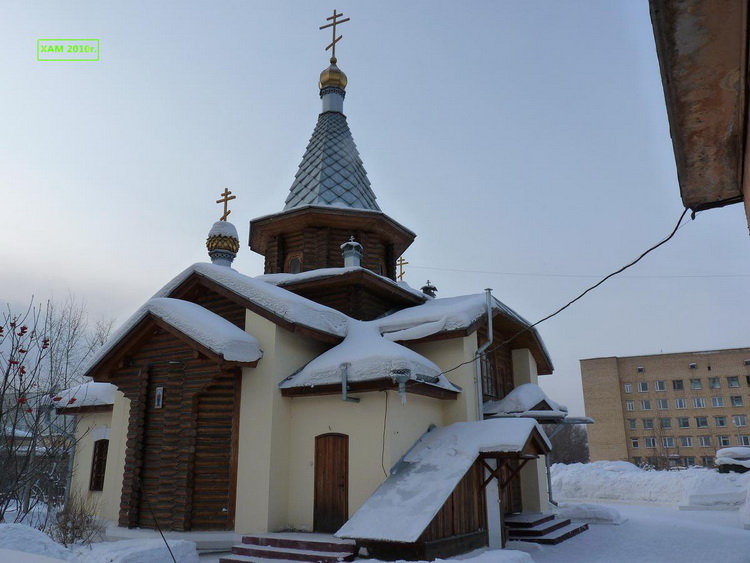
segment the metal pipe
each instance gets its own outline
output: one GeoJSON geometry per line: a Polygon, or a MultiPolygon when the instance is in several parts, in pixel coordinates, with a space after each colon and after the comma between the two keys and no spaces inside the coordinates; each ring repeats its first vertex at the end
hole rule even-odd
{"type": "Polygon", "coordinates": [[[485,288],[486,298],[486,310],[488,322],[488,339],[483,345],[478,348],[475,354],[475,365],[477,398],[478,416],[477,420],[483,420],[483,402],[482,381],[481,364],[482,356],[493,342],[493,330],[492,307],[492,301],[491,288],[485,288]]]}
{"type": "Polygon", "coordinates": [[[350,365],[350,363],[346,362],[341,364],[342,376],[342,400],[346,402],[350,402],[359,403],[361,399],[357,398],[348,396],[348,368],[350,365]]]}

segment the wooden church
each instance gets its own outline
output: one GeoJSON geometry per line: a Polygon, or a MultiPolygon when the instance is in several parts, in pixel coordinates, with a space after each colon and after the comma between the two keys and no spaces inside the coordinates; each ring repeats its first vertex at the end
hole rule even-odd
{"type": "Polygon", "coordinates": [[[417,236],[379,208],[343,111],[347,77],[337,66],[335,52],[319,81],[322,110],[281,212],[250,220],[249,248],[265,257],[265,273],[253,278],[230,266],[241,245],[235,227],[227,221],[229,192],[223,194],[225,213],[209,232],[207,246],[211,262],[191,265],[162,288],[125,323],[98,354],[86,372],[96,383],[87,386],[98,400],[63,401],[58,410],[79,417],[74,486],[78,493],[97,498],[101,517],[117,527],[191,531],[228,530],[249,536],[289,530],[331,533],[384,558],[435,558],[502,541],[504,516],[523,511],[542,512],[548,507],[543,457],[551,447],[535,420],[513,417],[484,420],[483,408],[524,384],[536,384],[538,375],[551,374],[553,365],[535,328],[488,292],[440,299],[429,284],[420,292],[397,280],[397,261],[417,236]],[[105,383],[116,387],[109,402],[92,389],[105,383]]]}

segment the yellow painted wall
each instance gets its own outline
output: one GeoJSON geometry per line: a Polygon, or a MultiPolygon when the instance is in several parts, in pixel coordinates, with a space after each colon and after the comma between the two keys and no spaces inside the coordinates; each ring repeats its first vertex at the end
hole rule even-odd
{"type": "Polygon", "coordinates": [[[349,517],[353,514],[382,482],[391,468],[432,424],[441,426],[443,417],[442,409],[444,401],[407,393],[407,402],[404,406],[397,391],[359,393],[360,403],[344,402],[340,395],[321,397],[302,397],[290,399],[292,406],[292,431],[290,445],[290,478],[288,483],[289,517],[284,526],[296,529],[312,530],[313,524],[315,436],[332,432],[349,435],[349,517]]]}
{"type": "Polygon", "coordinates": [[[125,454],[130,406],[131,401],[118,390],[115,394],[115,401],[111,419],[112,423],[109,441],[107,462],[105,472],[104,488],[102,492],[100,513],[102,518],[114,522],[118,522],[125,463],[125,454]]]}

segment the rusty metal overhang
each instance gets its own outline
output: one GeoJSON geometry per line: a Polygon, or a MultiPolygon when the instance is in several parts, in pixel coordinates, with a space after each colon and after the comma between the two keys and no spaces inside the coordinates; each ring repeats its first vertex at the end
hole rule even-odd
{"type": "Polygon", "coordinates": [[[746,87],[747,83],[748,0],[650,0],[650,11],[661,72],[682,200],[684,205],[695,211],[737,203],[743,201],[747,115],[746,87]]]}

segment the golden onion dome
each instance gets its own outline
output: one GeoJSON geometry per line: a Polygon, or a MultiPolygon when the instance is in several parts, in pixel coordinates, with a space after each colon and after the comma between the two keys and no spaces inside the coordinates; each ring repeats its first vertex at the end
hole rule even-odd
{"type": "Polygon", "coordinates": [[[347,83],[347,77],[344,72],[339,69],[336,65],[337,60],[335,57],[331,57],[330,61],[331,65],[320,74],[319,87],[321,90],[327,87],[337,87],[345,90],[347,83]]]}

